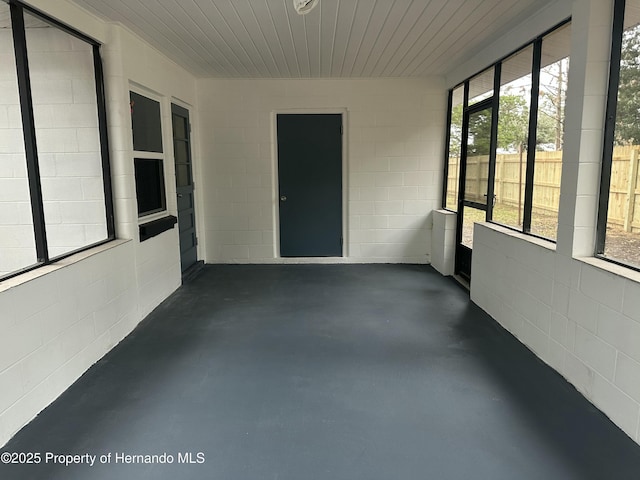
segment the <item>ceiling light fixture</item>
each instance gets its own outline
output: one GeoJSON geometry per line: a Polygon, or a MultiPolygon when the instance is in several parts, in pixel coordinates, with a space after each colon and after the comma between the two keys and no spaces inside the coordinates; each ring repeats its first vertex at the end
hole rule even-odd
{"type": "Polygon", "coordinates": [[[296,11],[299,15],[304,15],[310,12],[319,2],[319,0],[293,0],[293,4],[296,11]]]}

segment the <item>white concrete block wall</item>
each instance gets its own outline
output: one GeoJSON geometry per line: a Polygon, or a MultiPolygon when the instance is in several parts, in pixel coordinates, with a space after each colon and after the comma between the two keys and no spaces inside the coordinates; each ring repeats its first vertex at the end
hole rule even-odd
{"type": "MultiPolygon", "coordinates": [[[[12,47],[12,32],[8,29],[0,29],[0,36],[0,104],[0,276],[33,265],[37,261],[27,176],[24,144],[23,139],[14,53],[12,47]]],[[[3,4],[0,8],[9,8],[3,4]]]]}
{"type": "Polygon", "coordinates": [[[448,276],[453,275],[455,270],[455,254],[456,224],[457,214],[446,210],[435,210],[433,214],[432,244],[431,255],[431,265],[439,272],[443,275],[448,276]]]}
{"type": "Polygon", "coordinates": [[[543,360],[559,372],[631,437],[640,443],[640,304],[640,274],[631,274],[621,267],[612,267],[610,271],[603,269],[604,261],[570,259],[557,254],[552,246],[542,241],[529,241],[500,227],[479,225],[475,228],[471,291],[471,299],[491,315],[543,360]]]}
{"type": "Polygon", "coordinates": [[[163,215],[177,215],[177,206],[170,106],[172,101],[185,105],[195,105],[195,79],[128,31],[115,26],[108,31],[108,42],[103,49],[107,98],[108,128],[111,147],[112,173],[116,214],[116,229],[119,237],[135,239],[135,268],[141,316],[145,316],[181,284],[179,244],[177,227],[143,242],[139,242],[138,225],[151,219],[138,219],[133,162],[134,157],[129,99],[129,92],[132,86],[152,93],[161,102],[167,211],[163,215]]]}
{"type": "Polygon", "coordinates": [[[97,119],[92,49],[91,45],[55,28],[35,28],[26,30],[37,144],[40,164],[49,256],[54,257],[103,240],[107,237],[99,137],[97,119]]]}
{"type": "Polygon", "coordinates": [[[134,276],[130,273],[134,259],[134,242],[121,242],[99,248],[99,253],[81,254],[85,259],[47,268],[56,270],[26,282],[24,276],[0,283],[0,328],[3,333],[0,337],[0,444],[4,444],[15,433],[60,394],[88,368],[121,340],[140,321],[134,276]]]}
{"type": "Polygon", "coordinates": [[[198,84],[202,169],[201,184],[206,185],[203,200],[207,208],[205,226],[207,262],[269,263],[286,260],[276,258],[276,209],[275,113],[316,113],[346,111],[345,130],[347,176],[343,179],[347,189],[347,231],[345,237],[348,244],[347,262],[399,262],[426,263],[430,262],[431,211],[439,207],[446,103],[446,93],[441,81],[433,79],[376,79],[332,80],[200,80],[198,84]]]}
{"type": "Polygon", "coordinates": [[[599,0],[576,0],[573,4],[571,66],[567,99],[567,126],[565,134],[558,241],[556,245],[491,225],[479,224],[475,227],[471,290],[471,298],[544,361],[560,373],[636,442],[640,443],[640,284],[640,273],[593,258],[598,184],[604,122],[603,110],[606,99],[606,84],[612,3],[599,0]]]}
{"type": "MultiPolygon", "coordinates": [[[[169,214],[176,214],[175,182],[168,107],[173,99],[186,106],[195,104],[195,79],[141,40],[118,26],[105,24],[67,1],[31,0],[33,6],[101,41],[105,72],[105,82],[117,235],[120,240],[0,283],[0,415],[0,446],[77,379],[88,368],[130,332],[143,318],[180,285],[179,243],[176,228],[142,243],[138,242],[138,231],[128,90],[131,82],[145,86],[162,98],[167,170],[167,201],[169,214]]],[[[78,179],[83,200],[95,200],[100,182],[90,162],[91,149],[97,140],[94,126],[82,131],[76,121],[78,112],[71,109],[65,127],[52,132],[52,150],[76,149],[61,162],[57,151],[50,152],[50,161],[43,161],[43,175],[53,197],[68,204],[76,200],[78,179]]],[[[5,134],[2,126],[10,123],[13,104],[5,108],[0,100],[0,150],[9,145],[12,153],[0,152],[0,237],[4,219],[11,225],[10,215],[25,214],[2,207],[7,197],[14,205],[21,177],[26,178],[16,165],[19,161],[9,140],[17,136],[21,139],[21,134],[5,134]]],[[[64,107],[71,89],[74,103],[84,104],[91,93],[78,77],[73,77],[70,84],[64,79],[53,79],[46,96],[52,108],[64,107]]],[[[61,220],[87,220],[88,211],[66,208],[56,211],[61,220]]],[[[5,68],[0,70],[0,83],[4,82],[5,68]]],[[[74,232],[66,231],[63,235],[72,237],[74,232]]],[[[6,88],[0,88],[1,101],[6,88]]],[[[40,42],[40,48],[45,48],[46,42],[40,42]]],[[[44,121],[52,120],[42,113],[44,121]]]]}
{"type": "MultiPolygon", "coordinates": [[[[31,28],[27,33],[34,114],[46,221],[49,256],[54,257],[107,238],[99,138],[98,134],[93,61],[91,46],[57,29],[51,28],[31,28]]],[[[0,173],[0,188],[4,193],[0,207],[0,275],[34,264],[36,259],[25,162],[15,64],[11,50],[11,31],[3,30],[2,44],[6,62],[3,69],[0,98],[0,137],[7,139],[0,144],[0,152],[5,162],[0,173]]]]}

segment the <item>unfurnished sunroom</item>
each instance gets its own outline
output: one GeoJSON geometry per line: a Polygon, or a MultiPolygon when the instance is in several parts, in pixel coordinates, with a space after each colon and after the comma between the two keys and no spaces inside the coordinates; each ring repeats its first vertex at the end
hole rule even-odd
{"type": "MultiPolygon", "coordinates": [[[[637,459],[640,430],[640,198],[636,87],[640,1],[635,0],[389,1],[348,0],[284,1],[192,0],[188,1],[2,0],[0,4],[0,408],[0,444],[13,445],[29,423],[103,357],[91,375],[150,321],[177,296],[198,303],[185,289],[191,278],[216,278],[216,291],[227,292],[234,309],[247,300],[285,302],[278,290],[279,280],[293,289],[316,283],[303,277],[291,284],[272,273],[336,267],[336,272],[367,272],[385,284],[369,301],[385,303],[372,316],[394,310],[383,264],[404,265],[406,277],[388,274],[404,287],[395,295],[428,311],[434,304],[424,279],[438,278],[443,299],[464,295],[466,308],[540,360],[596,407],[632,440],[628,458],[637,459]],[[409,299],[409,277],[425,288],[425,295],[409,299]],[[454,277],[468,290],[447,290],[454,281],[454,277]]],[[[317,276],[351,291],[344,278],[317,276]]],[[[355,288],[352,304],[335,303],[361,313],[355,288]]],[[[411,330],[411,312],[394,334],[411,330]]],[[[415,333],[429,351],[426,331],[415,333]]],[[[366,335],[367,323],[355,329],[366,335]]]]}

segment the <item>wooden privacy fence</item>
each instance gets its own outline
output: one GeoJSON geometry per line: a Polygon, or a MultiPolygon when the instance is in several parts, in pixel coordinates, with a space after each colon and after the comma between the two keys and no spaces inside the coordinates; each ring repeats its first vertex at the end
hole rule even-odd
{"type": "Polygon", "coordinates": [[[614,147],[609,200],[608,219],[609,223],[620,226],[627,232],[640,231],[640,179],[639,170],[640,146],[614,147]]]}
{"type": "MultiPolygon", "coordinates": [[[[609,225],[615,225],[629,232],[640,231],[640,146],[626,146],[614,148],[608,214],[609,225]]],[[[559,206],[562,163],[562,151],[536,152],[533,206],[534,213],[557,215],[559,206]]],[[[521,154],[499,154],[496,158],[496,175],[494,191],[496,204],[517,208],[524,203],[524,187],[526,172],[526,151],[521,154]]],[[[488,179],[488,156],[474,156],[468,158],[465,196],[467,200],[484,203],[486,192],[483,188],[488,179]]],[[[457,191],[458,179],[457,158],[450,158],[448,184],[454,188],[448,188],[449,196],[457,191]]],[[[453,198],[448,198],[448,205],[452,204],[453,198]]]]}

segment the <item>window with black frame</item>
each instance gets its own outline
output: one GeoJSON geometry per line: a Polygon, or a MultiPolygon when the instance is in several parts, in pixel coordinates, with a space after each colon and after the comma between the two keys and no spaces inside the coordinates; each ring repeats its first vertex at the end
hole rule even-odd
{"type": "Polygon", "coordinates": [[[132,124],[133,147],[135,156],[134,163],[137,202],[138,206],[138,216],[142,217],[166,211],[166,206],[163,147],[162,140],[161,106],[159,102],[131,90],[130,95],[130,105],[132,124]]]}
{"type": "Polygon", "coordinates": [[[102,69],[98,43],[82,34],[15,1],[0,1],[0,80],[3,86],[0,92],[0,164],[0,279],[49,263],[115,238],[107,140],[102,69]]]}
{"type": "Polygon", "coordinates": [[[461,86],[452,90],[450,94],[449,107],[449,121],[447,153],[447,161],[445,165],[445,194],[443,202],[443,207],[455,212],[457,210],[458,192],[458,188],[460,168],[460,160],[462,141],[462,129],[464,94],[464,87],[461,86]]]}
{"type": "Polygon", "coordinates": [[[640,170],[639,166],[640,150],[640,84],[638,80],[640,76],[640,0],[616,0],[615,4],[610,72],[610,78],[601,183],[597,245],[596,254],[602,258],[640,270],[640,170]]]}
{"type": "Polygon", "coordinates": [[[564,131],[564,110],[569,63],[571,27],[568,21],[551,30],[483,72],[467,80],[450,91],[447,151],[442,207],[456,212],[458,193],[458,153],[460,147],[459,132],[463,131],[462,120],[464,110],[481,100],[493,96],[494,113],[497,132],[492,149],[496,162],[490,167],[493,201],[483,219],[522,232],[555,241],[557,232],[564,131]]]}

